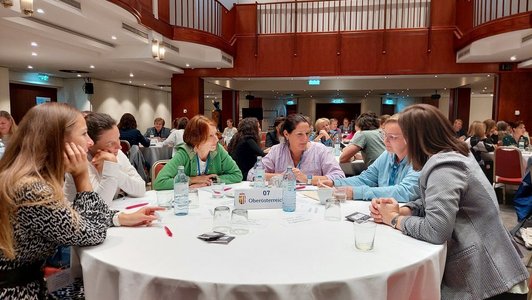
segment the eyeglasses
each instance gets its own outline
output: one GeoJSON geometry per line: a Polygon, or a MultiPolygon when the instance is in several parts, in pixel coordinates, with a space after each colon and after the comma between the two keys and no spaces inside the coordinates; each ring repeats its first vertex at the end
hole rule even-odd
{"type": "Polygon", "coordinates": [[[401,134],[389,134],[384,132],[383,134],[383,138],[384,140],[388,139],[390,141],[394,142],[398,140],[400,137],[401,139],[403,135],[401,134]]]}

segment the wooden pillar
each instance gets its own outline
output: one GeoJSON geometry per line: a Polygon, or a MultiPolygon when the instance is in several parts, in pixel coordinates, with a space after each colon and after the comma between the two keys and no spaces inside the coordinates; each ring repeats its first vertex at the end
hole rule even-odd
{"type": "Polygon", "coordinates": [[[461,119],[463,122],[463,129],[467,132],[469,125],[470,106],[471,94],[471,88],[455,88],[450,90],[449,111],[449,118],[452,123],[456,119],[461,119]]]}
{"type": "Polygon", "coordinates": [[[172,119],[184,116],[190,118],[198,114],[204,114],[204,81],[200,77],[192,76],[193,77],[174,74],[171,81],[172,89],[171,93],[172,97],[172,119]]]}
{"type": "Polygon", "coordinates": [[[227,119],[232,119],[235,127],[238,125],[239,117],[239,92],[232,90],[222,90],[222,127],[225,128],[227,119]]]}
{"type": "Polygon", "coordinates": [[[497,86],[498,88],[495,95],[497,98],[497,120],[511,121],[515,121],[519,120],[524,122],[529,131],[532,126],[532,115],[530,112],[530,103],[532,103],[532,95],[530,87],[532,87],[532,71],[524,70],[518,70],[520,71],[506,72],[499,73],[497,86]],[[520,112],[519,116],[514,115],[516,111],[520,112]]]}

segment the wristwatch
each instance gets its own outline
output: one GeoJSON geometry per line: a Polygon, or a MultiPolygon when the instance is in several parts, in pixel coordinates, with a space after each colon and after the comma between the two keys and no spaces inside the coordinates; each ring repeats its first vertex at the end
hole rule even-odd
{"type": "Polygon", "coordinates": [[[400,215],[401,214],[397,214],[396,216],[391,219],[391,224],[390,224],[392,228],[396,229],[398,221],[398,219],[400,215]]]}
{"type": "Polygon", "coordinates": [[[307,185],[311,185],[312,183],[312,177],[314,176],[310,175],[307,175],[307,185]]]}

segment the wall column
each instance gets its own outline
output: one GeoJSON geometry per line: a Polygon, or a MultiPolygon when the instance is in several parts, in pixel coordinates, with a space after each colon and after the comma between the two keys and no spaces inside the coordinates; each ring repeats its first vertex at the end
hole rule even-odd
{"type": "Polygon", "coordinates": [[[463,129],[467,132],[469,125],[470,106],[471,94],[471,88],[455,88],[450,90],[449,111],[449,119],[452,123],[456,119],[461,119],[463,122],[463,129]]]}
{"type": "Polygon", "coordinates": [[[204,82],[202,78],[194,76],[186,76],[174,74],[171,81],[172,109],[172,119],[184,116],[191,118],[196,115],[204,113],[204,82]]]}
{"type": "Polygon", "coordinates": [[[232,119],[235,127],[238,125],[239,117],[239,92],[232,90],[223,90],[222,93],[222,115],[221,113],[222,119],[222,127],[225,128],[227,119],[232,119]]]}
{"type": "Polygon", "coordinates": [[[495,84],[498,88],[495,95],[497,104],[495,115],[496,120],[512,121],[523,120],[529,131],[532,126],[532,115],[530,112],[530,104],[532,100],[530,87],[532,87],[532,71],[515,71],[513,72],[501,72],[498,76],[498,84],[495,84]],[[520,111],[520,115],[516,117],[515,112],[516,110],[520,111]]]}
{"type": "Polygon", "coordinates": [[[10,99],[9,78],[9,69],[7,68],[0,67],[0,110],[4,110],[10,112],[11,110],[10,99]]]}

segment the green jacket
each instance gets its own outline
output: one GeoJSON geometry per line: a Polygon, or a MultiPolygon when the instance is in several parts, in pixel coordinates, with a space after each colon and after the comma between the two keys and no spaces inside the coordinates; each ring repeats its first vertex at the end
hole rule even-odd
{"type": "MultiPolygon", "coordinates": [[[[159,173],[153,185],[154,190],[164,190],[173,189],[173,180],[177,173],[178,166],[184,166],[185,174],[192,177],[198,174],[197,154],[193,150],[193,148],[184,143],[177,146],[176,152],[172,159],[169,161],[159,173]]],[[[242,173],[236,163],[222,146],[218,143],[216,150],[210,152],[206,174],[217,174],[222,182],[227,184],[234,183],[242,182],[242,173]]]]}

